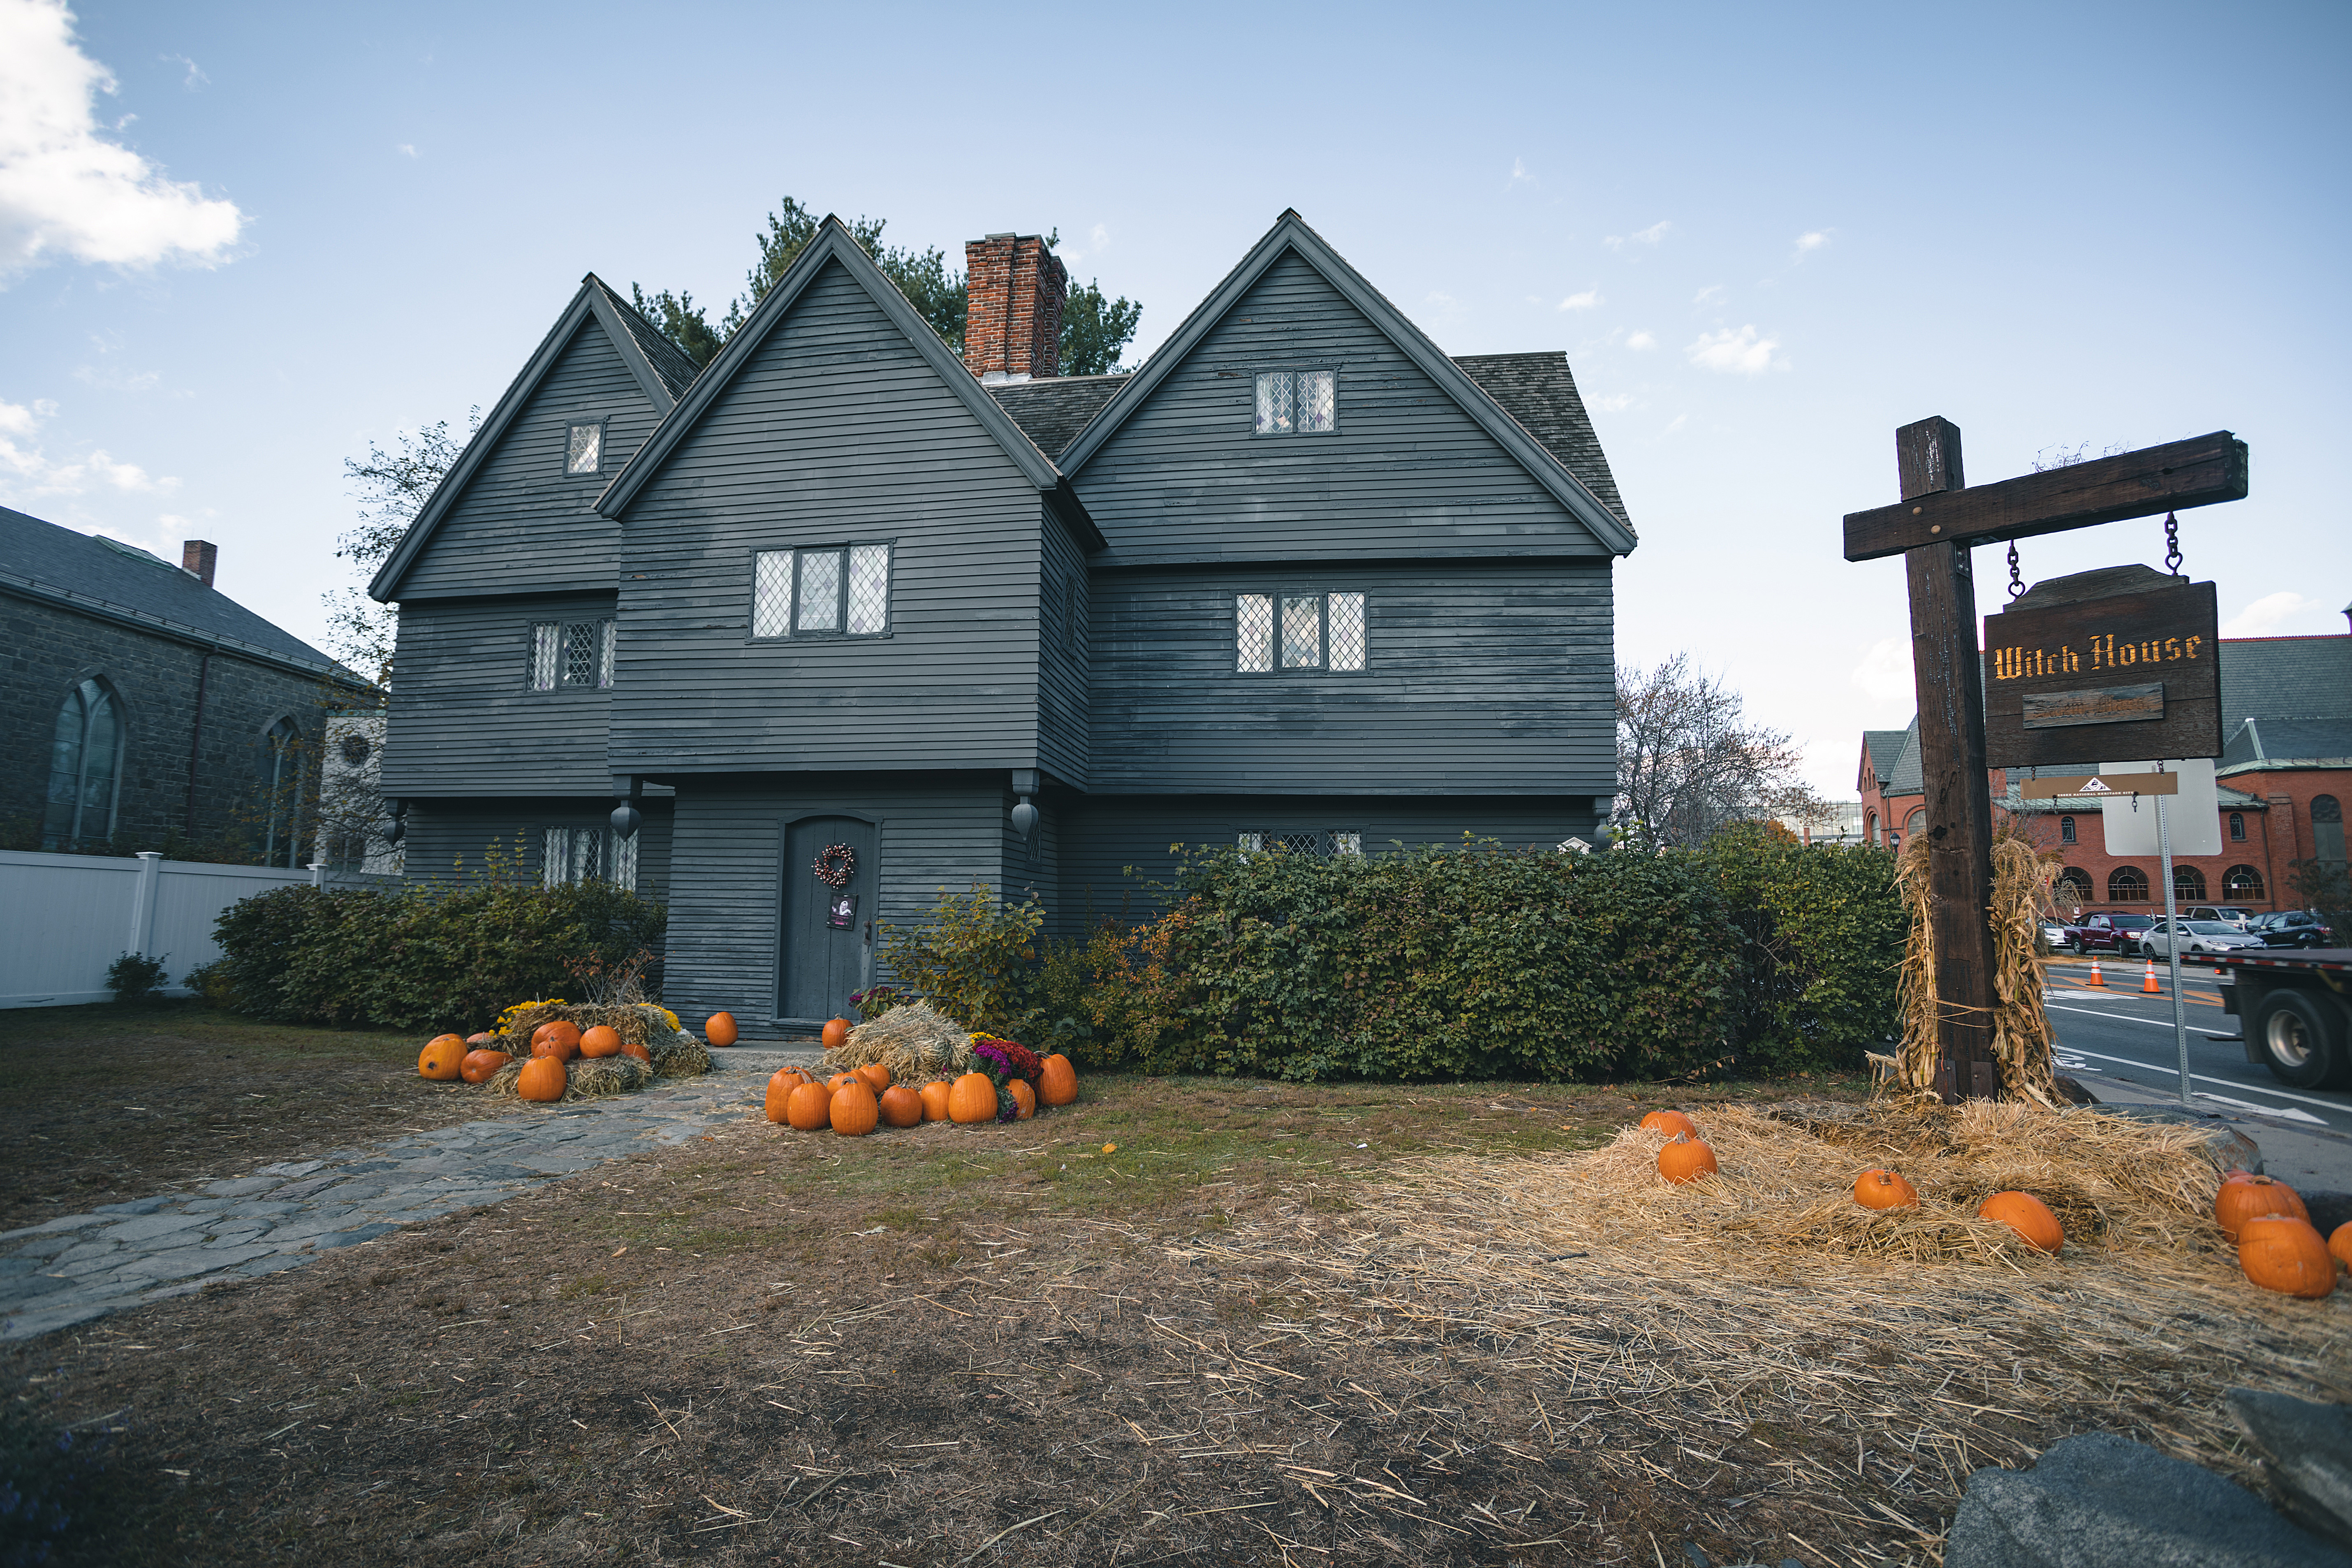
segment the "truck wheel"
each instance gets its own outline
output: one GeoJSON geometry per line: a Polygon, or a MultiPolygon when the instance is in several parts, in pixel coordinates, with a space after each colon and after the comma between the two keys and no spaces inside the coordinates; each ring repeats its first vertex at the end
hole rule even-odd
{"type": "Polygon", "coordinates": [[[2321,1005],[2294,991],[2277,991],[2263,999],[2253,1023],[2253,1039],[2267,1068],[2280,1080],[2300,1088],[2319,1088],[2336,1077],[2345,1053],[2334,1021],[2321,1005]]]}

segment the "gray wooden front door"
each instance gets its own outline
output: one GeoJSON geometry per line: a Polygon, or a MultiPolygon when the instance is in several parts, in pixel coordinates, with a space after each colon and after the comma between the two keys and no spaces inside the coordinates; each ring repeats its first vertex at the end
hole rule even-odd
{"type": "Polygon", "coordinates": [[[867,985],[878,874],[875,825],[845,816],[822,816],[794,821],[787,829],[784,847],[781,1017],[810,1021],[855,1016],[849,997],[867,985]],[[856,858],[848,886],[837,891],[815,874],[815,861],[829,846],[847,845],[856,858]],[[836,907],[845,899],[852,901],[845,924],[836,907]]]}

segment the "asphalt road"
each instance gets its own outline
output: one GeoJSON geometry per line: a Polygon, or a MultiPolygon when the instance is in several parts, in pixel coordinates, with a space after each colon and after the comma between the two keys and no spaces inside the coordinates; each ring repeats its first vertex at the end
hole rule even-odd
{"type": "MultiPolygon", "coordinates": [[[[2159,960],[2156,973],[2163,994],[2143,994],[2144,961],[2102,961],[2104,989],[2088,990],[2089,961],[2055,961],[2048,968],[2044,1004],[2056,1032],[2059,1068],[2097,1093],[2102,1080],[2118,1080],[2168,1095],[2178,1093],[2179,1059],[2166,965],[2159,960]]],[[[2241,1034],[2240,1018],[2224,1013],[2212,970],[2183,963],[2182,975],[2187,1011],[2191,1090],[2209,1107],[2245,1110],[2298,1124],[2352,1133],[2352,1094],[2339,1089],[2294,1089],[2276,1079],[2264,1067],[2247,1063],[2242,1042],[2211,1042],[2207,1036],[2241,1034]]]]}

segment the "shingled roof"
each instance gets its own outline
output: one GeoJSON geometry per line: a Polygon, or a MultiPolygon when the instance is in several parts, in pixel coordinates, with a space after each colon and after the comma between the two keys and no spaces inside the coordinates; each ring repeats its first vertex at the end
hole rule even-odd
{"type": "Polygon", "coordinates": [[[1056,458],[1126,383],[1125,375],[1040,378],[1025,382],[989,383],[985,388],[1044,453],[1056,458]]]}
{"type": "Polygon", "coordinates": [[[699,374],[700,367],[628,300],[622,298],[593,272],[583,280],[611,304],[622,327],[669,395],[670,403],[675,404],[699,374]]]}
{"type": "Polygon", "coordinates": [[[1864,731],[1864,743],[1872,768],[1883,788],[1890,782],[1909,731],[1898,730],[1879,730],[1864,731]]]}

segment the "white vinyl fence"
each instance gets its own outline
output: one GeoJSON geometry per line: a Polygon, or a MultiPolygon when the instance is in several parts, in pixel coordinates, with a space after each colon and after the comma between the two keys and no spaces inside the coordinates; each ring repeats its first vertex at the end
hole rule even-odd
{"type": "Polygon", "coordinates": [[[301,870],[170,861],[151,851],[128,858],[0,850],[0,1008],[71,1005],[112,1000],[104,977],[115,960],[127,952],[161,958],[173,982],[165,994],[181,997],[194,994],[179,982],[189,971],[221,956],[213,931],[217,916],[240,900],[281,886],[324,881],[321,868],[301,870]]]}

